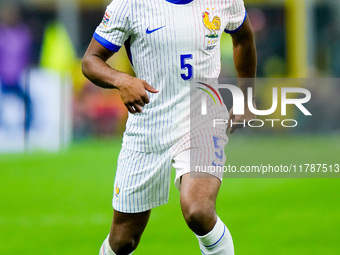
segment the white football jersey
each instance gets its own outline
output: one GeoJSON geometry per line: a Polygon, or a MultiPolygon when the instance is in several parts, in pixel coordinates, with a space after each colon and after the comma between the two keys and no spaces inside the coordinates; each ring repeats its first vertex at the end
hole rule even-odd
{"type": "Polygon", "coordinates": [[[129,115],[123,140],[123,146],[131,150],[148,152],[167,149],[189,132],[190,88],[190,81],[194,78],[202,79],[210,78],[217,79],[220,73],[221,64],[220,59],[220,39],[223,32],[232,33],[240,28],[246,17],[246,13],[243,0],[113,0],[107,8],[102,22],[97,28],[93,37],[102,45],[112,51],[117,52],[124,43],[137,78],[145,80],[160,92],[155,94],[148,93],[151,102],[144,107],[142,113],[129,115]]]}

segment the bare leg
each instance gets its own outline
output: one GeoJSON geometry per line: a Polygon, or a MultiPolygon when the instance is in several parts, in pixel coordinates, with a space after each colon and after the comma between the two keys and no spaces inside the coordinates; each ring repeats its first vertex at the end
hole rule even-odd
{"type": "Polygon", "coordinates": [[[141,237],[149,219],[151,210],[139,213],[122,213],[114,210],[113,220],[110,232],[109,239],[109,243],[113,251],[118,255],[125,255],[129,254],[136,249],[141,237]]]}
{"type": "Polygon", "coordinates": [[[215,205],[217,196],[221,182],[218,178],[212,176],[201,172],[202,176],[208,178],[192,178],[189,173],[184,175],[183,175],[181,183],[180,198],[181,206],[183,215],[190,229],[197,235],[201,236],[206,234],[213,229],[217,219],[217,217],[215,209],[215,205]]]}

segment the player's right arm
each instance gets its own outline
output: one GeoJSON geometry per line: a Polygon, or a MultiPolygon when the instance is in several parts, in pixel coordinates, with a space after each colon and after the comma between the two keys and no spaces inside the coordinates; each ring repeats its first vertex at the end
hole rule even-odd
{"type": "Polygon", "coordinates": [[[141,112],[144,105],[149,103],[149,98],[146,92],[156,93],[159,92],[145,81],[131,76],[125,73],[116,70],[110,67],[106,62],[114,53],[103,46],[94,39],[93,38],[82,60],[82,70],[84,75],[91,81],[98,86],[105,88],[118,89],[120,92],[122,100],[130,113],[141,112]]]}

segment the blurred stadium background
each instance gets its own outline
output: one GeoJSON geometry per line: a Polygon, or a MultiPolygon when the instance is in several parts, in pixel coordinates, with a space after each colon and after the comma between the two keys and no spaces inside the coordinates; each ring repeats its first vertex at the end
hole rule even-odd
{"type": "MultiPolygon", "coordinates": [[[[12,70],[25,70],[18,76],[18,85],[24,93],[9,93],[0,69],[0,172],[0,254],[96,254],[102,241],[108,233],[111,219],[111,195],[116,161],[120,148],[127,112],[117,92],[98,88],[86,80],[81,73],[80,62],[96,26],[100,23],[108,1],[100,0],[0,0],[1,23],[4,28],[7,21],[16,17],[23,29],[7,34],[0,34],[0,67],[4,70],[13,63],[12,70]],[[7,40],[6,35],[27,40],[26,51],[18,53],[18,62],[7,60],[1,52],[15,52],[17,43],[1,43],[7,40]],[[28,33],[24,38],[22,30],[28,33]]],[[[229,163],[233,165],[323,163],[331,164],[340,163],[340,88],[339,84],[340,68],[340,0],[244,0],[255,31],[258,51],[258,77],[272,79],[307,78],[319,81],[311,87],[312,99],[309,108],[313,114],[312,118],[304,119],[295,112],[290,113],[302,123],[299,128],[286,130],[281,128],[276,129],[244,130],[230,137],[230,142],[226,149],[229,163]]],[[[277,179],[225,179],[219,197],[218,211],[230,228],[235,240],[236,254],[340,254],[339,238],[340,220],[340,179],[277,179]]],[[[134,254],[199,254],[195,238],[186,226],[180,212],[178,191],[172,187],[168,204],[154,210],[140,246],[134,254]]],[[[226,35],[222,38],[222,77],[235,77],[230,37],[226,35]]],[[[123,49],[110,60],[110,64],[117,69],[134,74],[123,49]]],[[[262,83],[258,88],[258,106],[266,106],[269,90],[262,83]]]]}

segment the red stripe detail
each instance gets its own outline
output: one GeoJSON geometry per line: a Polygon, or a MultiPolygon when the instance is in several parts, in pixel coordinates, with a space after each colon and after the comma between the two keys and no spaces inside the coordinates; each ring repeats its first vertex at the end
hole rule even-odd
{"type": "Polygon", "coordinates": [[[106,253],[104,249],[104,245],[103,243],[102,248],[103,255],[106,255],[106,253]]]}
{"type": "Polygon", "coordinates": [[[198,82],[198,83],[207,87],[213,91],[219,100],[222,107],[222,101],[219,95],[215,89],[211,86],[207,84],[200,82],[198,82]]]}

